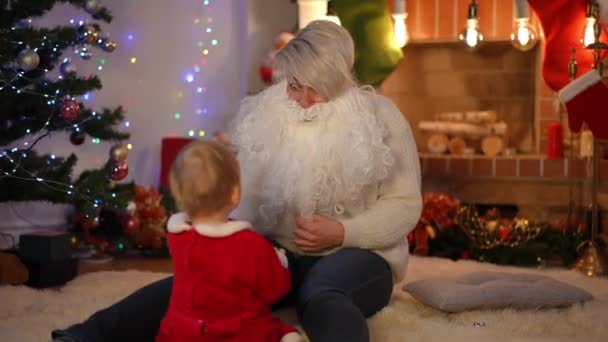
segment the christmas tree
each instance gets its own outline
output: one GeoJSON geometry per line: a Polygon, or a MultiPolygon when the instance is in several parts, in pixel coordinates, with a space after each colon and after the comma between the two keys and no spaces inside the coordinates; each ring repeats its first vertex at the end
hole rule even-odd
{"type": "Polygon", "coordinates": [[[77,56],[85,60],[90,59],[93,48],[112,53],[117,44],[103,33],[97,22],[110,22],[112,18],[108,10],[96,0],[0,0],[0,202],[19,201],[46,201],[71,204],[82,214],[94,221],[102,209],[117,210],[125,208],[132,196],[132,184],[115,184],[126,177],[128,170],[126,160],[128,149],[122,142],[129,138],[129,134],[118,130],[116,126],[124,120],[122,107],[93,111],[78,100],[89,92],[101,89],[101,83],[97,76],[80,77],[69,57],[77,56]],[[80,22],[73,25],[44,28],[30,26],[31,18],[43,16],[58,2],[69,3],[86,11],[94,23],[80,22]],[[88,137],[97,141],[108,141],[113,143],[107,162],[100,169],[83,171],[78,177],[72,174],[77,160],[78,148],[88,137]],[[53,132],[68,132],[75,151],[65,158],[37,153],[36,146],[44,144],[53,132]]]}

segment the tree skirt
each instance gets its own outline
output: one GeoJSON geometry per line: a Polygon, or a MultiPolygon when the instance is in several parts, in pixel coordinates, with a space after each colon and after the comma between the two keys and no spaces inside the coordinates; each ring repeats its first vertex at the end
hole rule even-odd
{"type": "MultiPolygon", "coordinates": [[[[545,275],[584,288],[595,296],[594,300],[565,309],[515,311],[517,310],[473,311],[457,314],[447,314],[422,305],[407,294],[399,290],[401,284],[396,286],[395,294],[390,305],[368,320],[373,342],[421,341],[493,341],[604,341],[608,335],[608,278],[588,278],[576,271],[553,269],[544,270],[498,266],[471,261],[454,262],[449,259],[416,257],[410,257],[408,274],[403,283],[424,278],[443,276],[453,276],[476,271],[495,271],[519,273],[525,272],[545,275]]],[[[78,277],[59,290],[37,290],[22,286],[0,286],[0,341],[48,341],[50,330],[83,320],[96,310],[115,302],[143,285],[167,276],[169,274],[137,271],[89,273],[78,277]]],[[[290,323],[294,323],[295,318],[292,310],[283,310],[277,314],[290,323]]]]}

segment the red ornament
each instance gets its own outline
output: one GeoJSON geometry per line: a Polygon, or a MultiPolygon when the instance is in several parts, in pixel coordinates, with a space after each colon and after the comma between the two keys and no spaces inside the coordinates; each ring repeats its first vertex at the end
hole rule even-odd
{"type": "Polygon", "coordinates": [[[119,181],[123,179],[127,176],[128,172],[128,164],[124,161],[117,161],[112,164],[110,172],[110,176],[111,180],[115,181],[119,181]]]}
{"type": "Polygon", "coordinates": [[[127,232],[132,233],[139,229],[141,223],[138,217],[139,216],[135,216],[129,215],[128,214],[124,216],[123,221],[124,228],[127,232]]]}
{"type": "Polygon", "coordinates": [[[70,136],[70,140],[72,144],[76,145],[80,145],[84,142],[85,138],[85,133],[80,131],[73,131],[70,136]]]}
{"type": "Polygon", "coordinates": [[[497,231],[499,236],[502,241],[506,241],[509,237],[511,233],[511,229],[505,226],[500,226],[497,231]]]}
{"type": "Polygon", "coordinates": [[[61,116],[65,119],[69,121],[71,121],[75,119],[79,116],[80,110],[80,106],[76,101],[70,100],[66,100],[61,103],[60,108],[61,116]]]}
{"type": "Polygon", "coordinates": [[[260,67],[260,73],[262,80],[265,84],[271,84],[273,80],[272,73],[273,75],[273,69],[269,66],[263,65],[265,66],[260,67]]]}

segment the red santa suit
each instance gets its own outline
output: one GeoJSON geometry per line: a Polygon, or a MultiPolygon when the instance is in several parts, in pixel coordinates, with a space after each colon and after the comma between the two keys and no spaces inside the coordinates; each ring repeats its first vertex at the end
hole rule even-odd
{"type": "Polygon", "coordinates": [[[285,255],[275,249],[262,236],[250,229],[251,225],[244,221],[232,221],[217,225],[189,224],[187,215],[180,213],[172,216],[168,223],[168,243],[173,259],[174,279],[169,308],[162,321],[156,341],[190,342],[201,341],[249,342],[300,341],[300,336],[296,329],[271,316],[270,306],[287,294],[291,284],[290,273],[286,267],[287,261],[285,255]]]}

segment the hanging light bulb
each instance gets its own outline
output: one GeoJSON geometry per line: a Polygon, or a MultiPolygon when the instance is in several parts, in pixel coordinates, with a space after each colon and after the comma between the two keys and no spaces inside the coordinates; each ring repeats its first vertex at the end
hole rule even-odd
{"type": "Polygon", "coordinates": [[[468,12],[468,17],[466,26],[462,33],[459,36],[459,40],[463,41],[469,48],[474,49],[478,47],[483,39],[483,34],[479,31],[478,10],[478,6],[476,0],[472,0],[471,4],[469,5],[468,12]]]}
{"type": "Polygon", "coordinates": [[[586,18],[586,22],[581,43],[586,47],[594,43],[595,41],[595,27],[597,22],[597,18],[599,14],[599,7],[595,1],[589,1],[587,4],[586,18]]]}
{"type": "Polygon", "coordinates": [[[519,18],[515,19],[514,32],[511,33],[511,42],[513,46],[522,51],[525,51],[529,50],[535,46],[538,40],[536,30],[529,22],[529,18],[519,18]]]}
{"type": "Polygon", "coordinates": [[[395,0],[393,6],[393,11],[392,15],[394,22],[394,36],[395,42],[397,46],[402,47],[406,45],[409,41],[409,35],[407,30],[406,21],[408,15],[405,9],[406,9],[405,0],[395,0]]]}
{"type": "Polygon", "coordinates": [[[513,31],[510,36],[511,42],[514,47],[522,51],[526,51],[529,50],[535,46],[538,40],[537,30],[530,24],[529,15],[529,8],[526,0],[515,0],[515,14],[513,31]]]}

